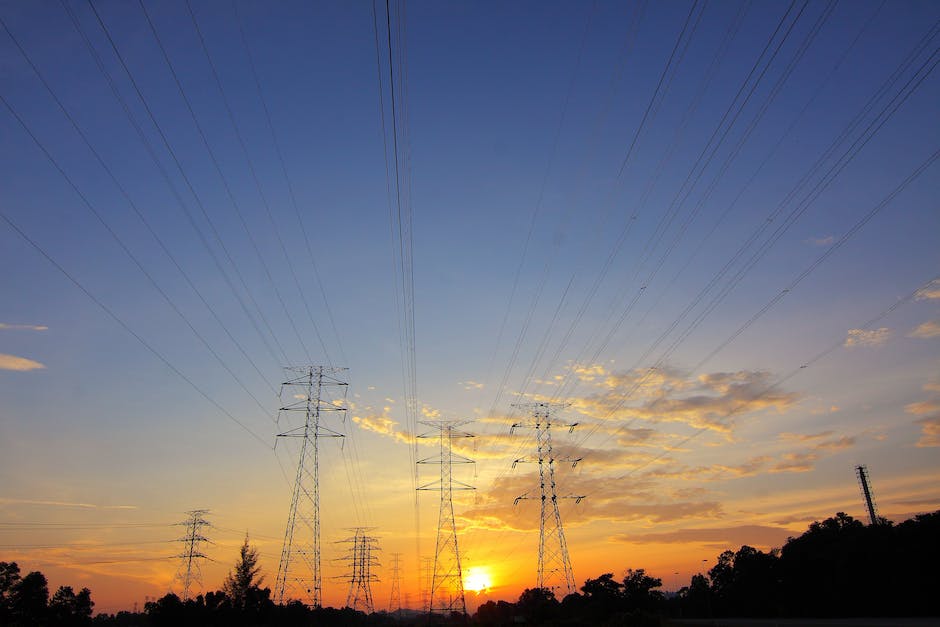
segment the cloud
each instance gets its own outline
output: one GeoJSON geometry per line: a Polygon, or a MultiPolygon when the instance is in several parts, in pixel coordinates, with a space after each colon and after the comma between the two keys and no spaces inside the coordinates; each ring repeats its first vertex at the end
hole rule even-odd
{"type": "Polygon", "coordinates": [[[139,506],[129,505],[101,505],[89,503],[25,499],[10,498],[0,497],[0,506],[33,505],[38,506],[92,509],[136,510],[139,506]]]}
{"type": "Polygon", "coordinates": [[[762,525],[741,525],[722,528],[699,528],[683,529],[667,532],[640,534],[619,534],[612,537],[611,541],[638,544],[687,544],[691,543],[717,545],[724,548],[743,545],[759,547],[780,547],[793,532],[785,527],[762,525]]]}
{"type": "Polygon", "coordinates": [[[0,353],[0,370],[21,371],[29,371],[39,369],[43,369],[46,367],[42,363],[29,359],[12,355],[0,353]]]}
{"type": "Polygon", "coordinates": [[[351,420],[365,430],[373,432],[381,435],[388,436],[397,441],[406,443],[410,443],[414,442],[414,436],[406,431],[399,431],[395,429],[398,423],[384,414],[370,414],[362,416],[353,416],[351,420]]]}
{"type": "Polygon", "coordinates": [[[819,454],[808,452],[802,453],[788,453],[783,455],[783,460],[770,468],[770,472],[776,473],[785,472],[807,472],[814,468],[813,463],[819,458],[819,454]]]}
{"type": "Polygon", "coordinates": [[[908,337],[921,338],[931,338],[940,337],[940,319],[925,322],[921,324],[915,329],[908,334],[908,337]]]}
{"type": "Polygon", "coordinates": [[[786,440],[793,440],[801,442],[809,442],[825,438],[833,434],[833,431],[830,430],[814,434],[799,434],[786,432],[779,434],[779,438],[786,440]]]}
{"type": "Polygon", "coordinates": [[[915,415],[923,415],[936,412],[940,412],[940,401],[924,401],[912,403],[905,406],[905,412],[915,415]]]}
{"type": "Polygon", "coordinates": [[[4,323],[0,321],[0,330],[16,330],[39,331],[39,332],[48,330],[48,326],[42,325],[18,324],[4,323]]]}
{"type": "MultiPolygon", "coordinates": [[[[729,420],[732,416],[771,408],[781,411],[791,406],[796,400],[796,395],[772,390],[769,373],[760,371],[717,372],[690,378],[668,368],[634,370],[621,373],[606,373],[604,377],[595,379],[592,386],[599,391],[583,396],[564,399],[575,410],[602,423],[618,424],[617,432],[623,430],[623,421],[631,422],[638,419],[653,423],[678,422],[697,429],[705,429],[728,434],[733,426],[729,420]]],[[[533,395],[533,401],[550,401],[554,399],[533,395]]]]}
{"type": "Polygon", "coordinates": [[[837,439],[832,439],[818,443],[814,448],[818,450],[824,450],[835,451],[847,449],[855,445],[857,440],[854,436],[844,436],[837,439]]]}
{"type": "Polygon", "coordinates": [[[810,238],[804,241],[815,246],[827,246],[831,245],[834,241],[834,236],[830,235],[824,237],[816,238],[810,238]]]}
{"type": "Polygon", "coordinates": [[[479,390],[485,388],[484,384],[470,380],[471,381],[464,381],[458,382],[458,385],[462,385],[464,390],[479,390]]]}
{"type": "Polygon", "coordinates": [[[852,329],[848,330],[847,338],[844,343],[844,347],[865,346],[877,346],[883,344],[890,337],[890,329],[883,327],[876,329],[869,330],[861,329],[852,329]]]}
{"type": "Polygon", "coordinates": [[[921,425],[922,434],[916,445],[918,448],[935,447],[940,446],[940,414],[930,417],[926,417],[914,422],[921,425]]]}
{"type": "Polygon", "coordinates": [[[940,299],[940,279],[934,279],[925,287],[919,290],[916,294],[916,300],[933,300],[940,299]]]}

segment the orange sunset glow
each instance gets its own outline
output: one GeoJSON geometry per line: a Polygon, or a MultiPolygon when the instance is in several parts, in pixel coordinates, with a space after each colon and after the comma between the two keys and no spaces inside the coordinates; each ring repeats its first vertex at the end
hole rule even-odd
{"type": "Polygon", "coordinates": [[[155,620],[178,597],[223,624],[252,604],[265,621],[331,608],[394,614],[399,620],[490,612],[492,625],[544,607],[601,624],[604,593],[622,615],[806,617],[822,613],[813,589],[841,599],[887,599],[872,615],[922,612],[912,598],[935,581],[906,562],[861,568],[835,548],[818,559],[852,573],[889,571],[898,588],[880,595],[839,574],[823,582],[795,575],[814,542],[844,547],[884,532],[871,560],[929,555],[890,542],[912,542],[940,508],[940,69],[940,1],[892,0],[502,2],[106,0],[4,3],[0,9],[0,206],[0,563],[17,576],[0,577],[0,614],[28,584],[51,617],[86,587],[81,617],[135,611],[155,620]],[[770,574],[733,578],[735,560],[770,574]],[[733,588],[742,579],[767,595],[733,588]]]}

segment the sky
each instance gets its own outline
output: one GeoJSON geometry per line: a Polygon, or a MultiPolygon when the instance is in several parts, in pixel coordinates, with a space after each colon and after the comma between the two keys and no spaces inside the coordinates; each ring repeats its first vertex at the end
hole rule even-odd
{"type": "Polygon", "coordinates": [[[175,590],[186,511],[209,509],[201,590],[218,589],[246,534],[259,550],[267,585],[274,585],[298,459],[298,442],[276,437],[302,418],[277,411],[294,400],[287,366],[343,367],[348,409],[323,420],[344,437],[320,441],[320,487],[324,605],[345,604],[345,540],[359,526],[378,538],[376,608],[389,604],[392,555],[400,552],[402,602],[414,608],[420,601],[422,559],[433,556],[440,494],[414,489],[439,479],[435,464],[414,464],[438,454],[430,421],[468,421],[453,449],[476,463],[454,465],[453,479],[476,488],[454,494],[462,569],[473,576],[468,607],[489,599],[513,600],[536,581],[539,519],[536,439],[528,403],[553,403],[552,455],[558,497],[560,510],[575,580],[643,567],[672,591],[743,543],[768,551],[838,510],[865,519],[854,467],[868,466],[879,513],[895,522],[940,508],[940,199],[937,46],[940,5],[934,2],[391,2],[312,3],[47,1],[0,3],[0,166],[3,172],[0,235],[0,559],[46,573],[52,586],[90,587],[98,611],[115,612],[175,590]]]}

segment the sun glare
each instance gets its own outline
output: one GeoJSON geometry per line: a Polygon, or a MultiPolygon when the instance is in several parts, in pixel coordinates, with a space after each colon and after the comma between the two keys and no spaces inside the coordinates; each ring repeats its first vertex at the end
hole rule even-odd
{"type": "Polygon", "coordinates": [[[487,569],[480,567],[472,567],[467,572],[465,579],[465,589],[478,593],[485,591],[491,587],[491,578],[487,569]]]}

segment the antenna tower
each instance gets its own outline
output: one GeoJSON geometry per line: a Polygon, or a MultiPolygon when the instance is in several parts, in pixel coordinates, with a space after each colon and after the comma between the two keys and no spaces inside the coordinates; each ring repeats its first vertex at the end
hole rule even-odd
{"type": "Polygon", "coordinates": [[[401,599],[400,582],[401,578],[400,571],[400,565],[401,553],[394,553],[390,555],[392,559],[391,572],[391,591],[388,609],[388,613],[401,613],[402,605],[401,599]]]}
{"type": "Polygon", "coordinates": [[[186,512],[188,518],[176,525],[186,527],[185,535],[177,540],[184,546],[182,552],[174,557],[181,560],[175,579],[181,580],[182,586],[182,597],[184,601],[189,599],[190,589],[194,582],[202,583],[201,577],[200,560],[209,559],[201,550],[201,545],[210,541],[200,531],[211,524],[204,517],[209,513],[209,509],[198,509],[186,512]]]}
{"type": "Polygon", "coordinates": [[[292,402],[280,408],[279,412],[301,412],[305,415],[303,424],[278,434],[278,438],[301,438],[301,445],[290,508],[275,585],[275,599],[280,605],[292,599],[301,599],[311,608],[321,607],[322,595],[319,488],[319,439],[323,437],[344,437],[342,433],[332,430],[321,423],[323,412],[338,412],[345,423],[347,381],[342,377],[348,369],[318,366],[286,368],[296,376],[282,384],[281,393],[293,390],[292,402]]]}
{"type": "Polygon", "coordinates": [[[551,430],[552,426],[566,426],[570,433],[578,423],[560,424],[552,422],[552,412],[567,405],[544,403],[515,404],[514,406],[531,411],[531,420],[512,424],[510,435],[517,428],[535,429],[537,452],[536,458],[521,458],[513,461],[513,468],[519,463],[537,463],[540,493],[537,498],[526,493],[514,499],[514,507],[522,500],[540,498],[540,515],[537,587],[553,591],[563,590],[565,595],[574,593],[576,588],[558,503],[558,498],[573,498],[578,503],[585,497],[573,495],[558,496],[556,491],[555,462],[571,463],[573,468],[582,458],[556,457],[553,452],[551,430]]]}
{"type": "Polygon", "coordinates": [[[880,524],[871,490],[869,476],[867,467],[863,465],[858,465],[855,470],[869,516],[871,525],[876,525],[880,524]]]}
{"type": "Polygon", "coordinates": [[[366,534],[376,528],[370,527],[359,527],[352,529],[355,533],[352,537],[339,541],[352,545],[348,552],[346,557],[340,559],[349,565],[351,571],[340,577],[349,580],[349,586],[346,602],[346,607],[370,614],[374,612],[374,606],[371,588],[371,583],[378,580],[376,576],[372,574],[372,567],[380,565],[372,555],[372,550],[378,550],[376,537],[366,534]]]}
{"type": "Polygon", "coordinates": [[[472,434],[461,431],[456,428],[472,421],[424,421],[420,423],[433,428],[438,432],[419,435],[418,438],[439,438],[439,455],[418,461],[417,464],[435,464],[440,466],[440,480],[418,487],[417,490],[440,491],[440,506],[433,571],[428,602],[428,613],[438,613],[448,616],[453,612],[467,614],[453,505],[453,491],[474,490],[472,486],[453,479],[452,468],[454,464],[471,464],[475,462],[453,452],[453,440],[459,438],[470,438],[472,434]]]}

